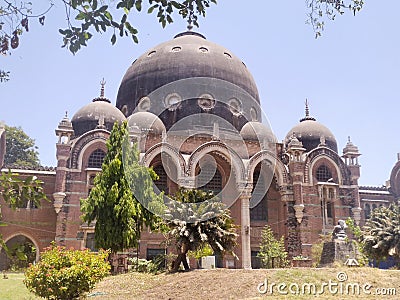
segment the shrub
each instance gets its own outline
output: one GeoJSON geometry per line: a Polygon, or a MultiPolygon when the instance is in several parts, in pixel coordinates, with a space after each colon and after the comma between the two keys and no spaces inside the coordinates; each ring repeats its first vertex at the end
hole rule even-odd
{"type": "Polygon", "coordinates": [[[132,258],[129,259],[131,263],[132,267],[132,270],[136,272],[156,274],[160,272],[165,271],[166,267],[166,261],[168,260],[168,256],[163,254],[160,254],[155,257],[151,260],[132,258]]]}
{"type": "Polygon", "coordinates": [[[262,240],[260,244],[260,249],[257,256],[261,258],[261,263],[263,268],[284,268],[288,266],[287,253],[285,250],[284,239],[283,235],[279,240],[275,238],[273,231],[267,224],[262,231],[262,240]]]}
{"type": "Polygon", "coordinates": [[[79,297],[93,289],[95,284],[109,274],[110,266],[107,260],[109,252],[100,249],[99,253],[94,253],[89,250],[76,250],[70,249],[68,250],[64,247],[56,246],[54,243],[42,253],[40,262],[35,265],[30,265],[26,271],[24,283],[30,291],[39,296],[48,299],[73,299],[79,297]]]}

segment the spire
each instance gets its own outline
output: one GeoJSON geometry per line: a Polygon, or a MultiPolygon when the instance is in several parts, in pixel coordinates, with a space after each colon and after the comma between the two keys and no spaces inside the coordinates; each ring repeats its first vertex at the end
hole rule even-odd
{"type": "Polygon", "coordinates": [[[104,98],[104,89],[106,82],[104,79],[104,77],[100,83],[101,84],[101,88],[100,97],[103,98],[104,98]]]}
{"type": "Polygon", "coordinates": [[[300,120],[300,122],[306,121],[307,120],[316,121],[316,119],[315,118],[310,116],[309,105],[308,99],[306,97],[305,104],[305,117],[300,120]]]}
{"type": "Polygon", "coordinates": [[[100,81],[101,88],[100,92],[100,96],[94,99],[93,98],[93,102],[100,101],[102,101],[110,103],[111,101],[105,97],[105,86],[106,82],[103,77],[101,83],[100,81]]]}
{"type": "Polygon", "coordinates": [[[308,117],[309,117],[309,111],[308,100],[306,97],[305,104],[305,116],[308,117]]]}

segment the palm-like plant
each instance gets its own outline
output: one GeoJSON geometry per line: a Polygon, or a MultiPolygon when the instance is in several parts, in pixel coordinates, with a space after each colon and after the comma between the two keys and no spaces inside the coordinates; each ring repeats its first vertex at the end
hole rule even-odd
{"type": "Polygon", "coordinates": [[[187,262],[187,254],[189,250],[194,251],[200,249],[208,244],[213,249],[214,253],[222,256],[228,252],[234,255],[233,250],[236,245],[236,228],[228,210],[223,203],[219,202],[212,192],[205,192],[200,190],[180,189],[175,196],[173,201],[169,202],[166,216],[169,219],[168,224],[171,229],[170,234],[175,240],[177,248],[178,256],[173,265],[173,271],[178,271],[180,264],[183,263],[185,270],[189,269],[187,262]]]}
{"type": "Polygon", "coordinates": [[[363,229],[363,234],[361,239],[365,253],[371,258],[382,260],[389,256],[400,257],[400,206],[393,204],[388,207],[381,207],[376,209],[372,212],[370,217],[363,229]]]}

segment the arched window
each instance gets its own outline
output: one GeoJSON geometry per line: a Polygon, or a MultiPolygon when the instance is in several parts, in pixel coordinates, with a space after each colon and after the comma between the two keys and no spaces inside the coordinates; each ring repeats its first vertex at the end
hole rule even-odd
{"type": "Polygon", "coordinates": [[[332,174],[329,168],[325,165],[322,165],[317,169],[316,174],[316,178],[318,182],[326,182],[331,179],[332,179],[332,174]]]}
{"type": "Polygon", "coordinates": [[[95,149],[97,150],[93,151],[89,157],[88,162],[88,168],[101,168],[105,156],[105,152],[104,151],[100,149],[95,149]]]}
{"type": "Polygon", "coordinates": [[[251,203],[256,203],[255,206],[250,208],[250,220],[255,221],[268,221],[267,195],[267,190],[265,184],[264,179],[262,175],[260,177],[260,171],[255,171],[253,178],[253,188],[251,200],[251,203]]]}
{"type": "Polygon", "coordinates": [[[154,183],[159,190],[164,192],[167,196],[169,194],[168,183],[168,176],[162,164],[153,167],[153,169],[157,175],[158,175],[159,179],[154,181],[154,183]]]}
{"type": "Polygon", "coordinates": [[[201,170],[197,178],[197,188],[206,191],[211,191],[215,193],[213,194],[219,194],[222,190],[222,178],[221,174],[218,169],[214,166],[206,164],[206,165],[202,166],[201,170]]]}

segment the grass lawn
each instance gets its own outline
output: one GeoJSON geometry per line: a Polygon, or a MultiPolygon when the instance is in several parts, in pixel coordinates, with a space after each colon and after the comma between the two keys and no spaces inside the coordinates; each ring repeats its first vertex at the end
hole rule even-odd
{"type": "MultiPolygon", "coordinates": [[[[108,277],[101,281],[86,299],[100,300],[128,299],[154,299],[158,300],[177,299],[200,299],[204,300],[211,299],[313,299],[394,299],[400,299],[400,270],[383,270],[368,268],[290,268],[292,269],[252,270],[230,270],[226,269],[204,270],[196,270],[182,273],[153,275],[140,273],[131,273],[108,277]],[[260,293],[257,288],[264,289],[267,282],[268,290],[265,294],[260,293]],[[291,294],[297,290],[298,294],[291,294]],[[271,294],[271,285],[273,293],[271,294]]],[[[28,292],[23,283],[24,275],[20,273],[14,274],[10,273],[7,280],[0,277],[0,299],[38,299],[28,292]]]]}
{"type": "Polygon", "coordinates": [[[23,300],[34,299],[43,299],[38,297],[37,297],[29,292],[23,283],[24,275],[23,273],[7,273],[8,279],[4,279],[2,274],[0,272],[0,300],[15,300],[19,299],[23,300]]]}

